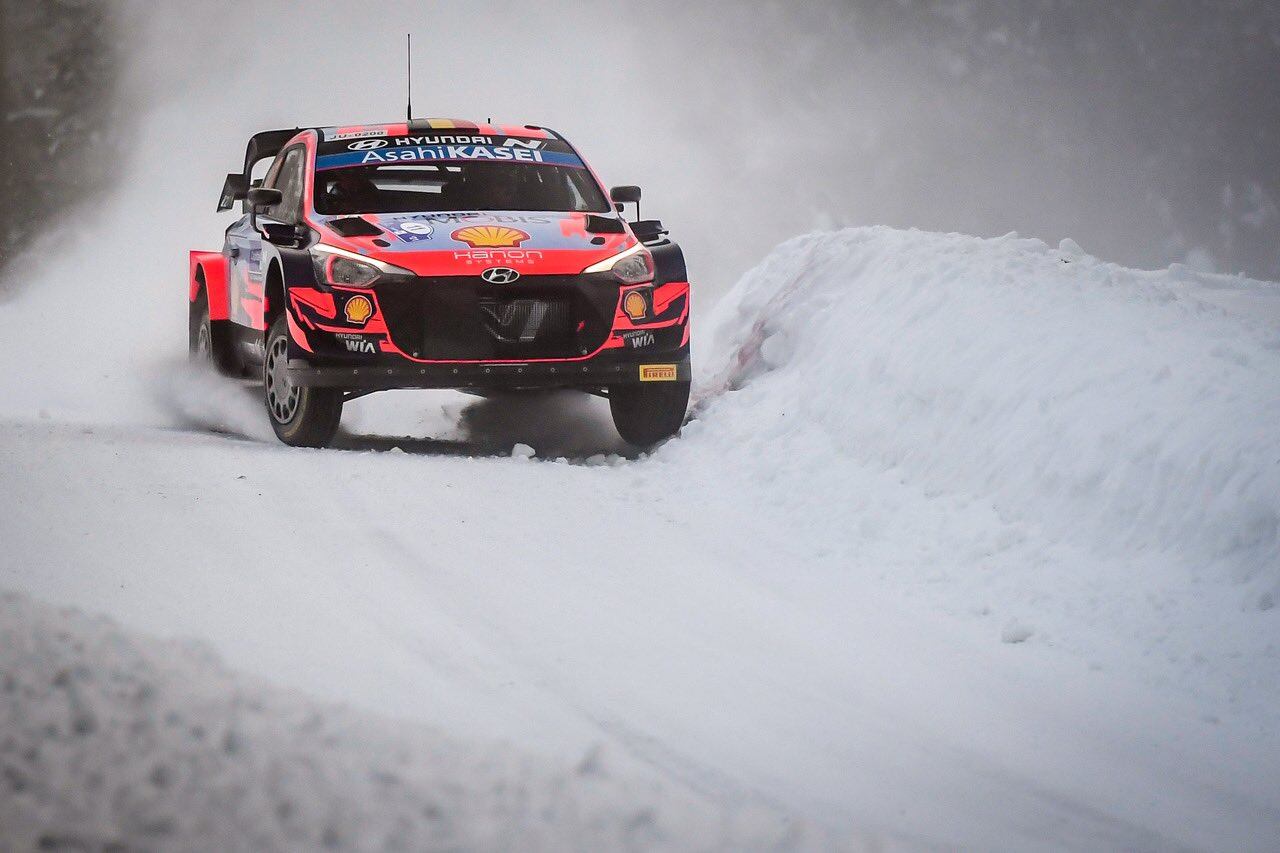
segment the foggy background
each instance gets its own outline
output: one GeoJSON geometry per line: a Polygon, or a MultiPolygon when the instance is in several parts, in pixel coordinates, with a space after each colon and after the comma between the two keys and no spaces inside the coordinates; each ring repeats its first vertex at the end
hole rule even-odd
{"type": "Polygon", "coordinates": [[[103,241],[134,241],[115,261],[181,300],[187,248],[217,249],[229,217],[212,214],[224,173],[238,167],[248,134],[274,127],[398,120],[404,115],[404,32],[415,33],[415,114],[547,124],[573,139],[607,182],[642,184],[645,214],[662,218],[685,245],[698,292],[713,299],[778,242],[802,232],[851,225],[880,224],[996,236],[1013,230],[1053,242],[1069,235],[1098,257],[1144,268],[1185,261],[1200,269],[1279,279],[1280,6],[1260,0],[1133,0],[850,0],[846,2],[509,4],[231,4],[0,0],[4,68],[0,131],[0,272],[7,292],[48,283],[44,265],[15,264],[25,247],[54,245],[101,270],[103,241]]]}

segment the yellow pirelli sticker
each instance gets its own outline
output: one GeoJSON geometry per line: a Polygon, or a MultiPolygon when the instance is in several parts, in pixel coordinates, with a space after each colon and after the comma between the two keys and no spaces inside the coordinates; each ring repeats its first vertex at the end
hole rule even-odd
{"type": "Polygon", "coordinates": [[[660,381],[677,381],[677,365],[673,364],[655,364],[651,365],[639,365],[639,378],[641,382],[660,381]]]}

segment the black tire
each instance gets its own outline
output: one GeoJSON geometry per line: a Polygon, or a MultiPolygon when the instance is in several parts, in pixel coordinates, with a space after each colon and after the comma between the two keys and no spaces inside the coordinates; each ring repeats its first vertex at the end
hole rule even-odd
{"type": "Polygon", "coordinates": [[[610,409],[616,429],[624,440],[638,447],[648,447],[676,434],[683,424],[690,393],[690,382],[661,382],[620,385],[609,387],[610,409]]]}
{"type": "Polygon", "coordinates": [[[202,287],[195,300],[189,304],[189,357],[191,361],[210,366],[222,375],[236,375],[239,371],[239,367],[227,337],[223,324],[211,322],[206,291],[202,287]]]}
{"type": "Polygon", "coordinates": [[[268,416],[277,437],[287,445],[305,447],[327,447],[335,436],[340,422],[343,405],[343,391],[335,389],[294,386],[287,379],[287,356],[288,334],[286,317],[282,314],[271,324],[266,343],[266,356],[263,363],[263,394],[268,416]]]}

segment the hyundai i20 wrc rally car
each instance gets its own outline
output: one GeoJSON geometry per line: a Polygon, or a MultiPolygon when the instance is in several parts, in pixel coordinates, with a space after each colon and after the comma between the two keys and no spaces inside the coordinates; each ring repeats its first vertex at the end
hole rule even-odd
{"type": "Polygon", "coordinates": [[[689,331],[690,287],[682,253],[656,220],[639,220],[639,187],[614,187],[609,194],[569,141],[550,129],[434,119],[383,125],[301,128],[257,133],[248,143],[242,171],[228,175],[217,207],[221,213],[240,202],[242,216],[227,229],[222,251],[189,253],[189,350],[229,375],[260,375],[268,417],[279,439],[290,445],[326,446],[335,436],[345,400],[371,392],[404,388],[456,388],[480,392],[572,388],[606,396],[620,436],[637,446],[650,446],[680,430],[690,388],[689,331]],[[626,203],[635,203],[637,222],[621,217],[626,203]],[[270,160],[261,182],[252,176],[270,160]]]}

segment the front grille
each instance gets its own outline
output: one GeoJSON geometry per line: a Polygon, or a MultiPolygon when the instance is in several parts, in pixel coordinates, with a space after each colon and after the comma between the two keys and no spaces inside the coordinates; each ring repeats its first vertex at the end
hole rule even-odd
{"type": "Polygon", "coordinates": [[[504,344],[533,344],[540,341],[550,343],[553,339],[571,347],[575,329],[571,319],[572,311],[569,300],[523,299],[517,298],[503,301],[498,299],[481,299],[478,303],[485,316],[485,325],[491,336],[504,344]]]}
{"type": "Polygon", "coordinates": [[[579,357],[594,351],[603,344],[611,330],[619,289],[610,276],[527,276],[512,284],[492,285],[477,277],[423,277],[407,280],[378,282],[378,298],[392,341],[404,352],[417,358],[437,360],[514,360],[579,357]]]}

